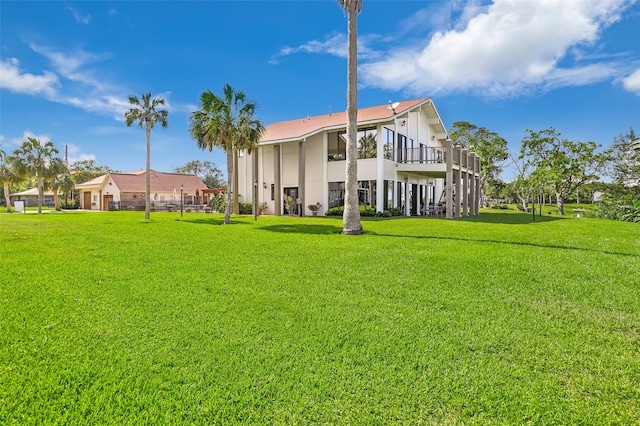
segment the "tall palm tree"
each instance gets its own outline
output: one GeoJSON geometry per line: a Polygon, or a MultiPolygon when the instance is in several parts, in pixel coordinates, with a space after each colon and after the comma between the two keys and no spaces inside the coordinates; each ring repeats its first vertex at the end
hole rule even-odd
{"type": "Polygon", "coordinates": [[[360,219],[358,196],[357,167],[357,24],[357,14],[362,10],[362,0],[338,0],[338,2],[347,15],[348,23],[347,94],[347,122],[346,171],[345,194],[345,206],[343,214],[343,235],[363,235],[363,230],[360,219]]]}
{"type": "Polygon", "coordinates": [[[37,139],[29,136],[22,144],[20,148],[14,151],[13,162],[17,175],[22,176],[35,175],[38,189],[38,213],[42,213],[42,207],[44,196],[44,186],[45,180],[50,172],[50,168],[55,154],[60,153],[51,140],[43,144],[37,139]]]}
{"type": "Polygon", "coordinates": [[[151,100],[151,92],[141,94],[142,103],[136,96],[129,96],[129,102],[131,107],[124,115],[125,121],[127,126],[131,126],[134,122],[138,122],[139,129],[145,125],[146,135],[146,184],[145,207],[145,219],[149,219],[150,215],[150,139],[151,131],[156,123],[160,123],[163,128],[168,128],[168,120],[167,122],[168,111],[163,109],[157,108],[165,105],[165,100],[161,97],[157,97],[151,100]]]}
{"type": "Polygon", "coordinates": [[[7,212],[10,213],[12,212],[11,208],[10,197],[10,189],[9,185],[17,180],[17,177],[11,163],[13,159],[7,155],[6,152],[0,149],[0,183],[2,183],[3,187],[6,204],[7,212]]]}
{"type": "Polygon", "coordinates": [[[69,171],[63,160],[57,157],[58,158],[53,158],[47,171],[47,175],[45,179],[45,188],[53,191],[55,211],[61,211],[60,207],[58,194],[61,190],[64,192],[68,192],[73,189],[74,184],[70,176],[69,171]]]}
{"type": "MultiPolygon", "coordinates": [[[[252,149],[257,145],[264,130],[262,122],[254,117],[257,107],[256,103],[247,99],[243,91],[235,91],[228,83],[223,86],[223,96],[219,97],[209,90],[202,93],[200,99],[200,110],[192,113],[190,119],[190,133],[200,149],[208,149],[210,153],[214,147],[223,149],[227,156],[227,187],[233,191],[234,204],[237,204],[237,171],[234,163],[237,156],[238,151],[245,150],[250,154],[252,149]]],[[[230,224],[231,197],[227,197],[224,224],[230,224]]]]}

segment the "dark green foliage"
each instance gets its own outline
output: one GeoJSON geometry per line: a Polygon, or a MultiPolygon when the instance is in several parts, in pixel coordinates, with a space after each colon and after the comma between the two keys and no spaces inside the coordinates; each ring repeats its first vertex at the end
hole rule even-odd
{"type": "Polygon", "coordinates": [[[500,210],[509,210],[510,208],[508,204],[492,204],[489,206],[491,209],[500,210]]]}
{"type": "Polygon", "coordinates": [[[224,213],[225,209],[225,198],[223,197],[214,197],[210,199],[209,203],[212,209],[219,213],[224,213]]]}
{"type": "Polygon", "coordinates": [[[625,208],[621,218],[624,221],[629,222],[640,223],[640,201],[634,200],[631,205],[627,206],[625,208]]]}
{"type": "Polygon", "coordinates": [[[242,202],[240,203],[239,204],[239,213],[242,214],[253,214],[253,203],[251,202],[242,202]]]}
{"type": "Polygon", "coordinates": [[[72,209],[78,209],[79,207],[79,203],[77,200],[73,200],[69,199],[66,202],[64,199],[60,199],[59,204],[61,209],[71,210],[72,209]]]}

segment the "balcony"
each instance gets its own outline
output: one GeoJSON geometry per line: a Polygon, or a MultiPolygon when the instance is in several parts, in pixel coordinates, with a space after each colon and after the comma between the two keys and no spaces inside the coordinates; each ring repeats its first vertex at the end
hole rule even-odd
{"type": "Polygon", "coordinates": [[[425,164],[446,163],[445,154],[446,149],[443,147],[429,147],[423,146],[418,148],[404,148],[385,151],[385,158],[399,163],[410,164],[425,164]]]}
{"type": "Polygon", "coordinates": [[[457,170],[472,173],[477,176],[479,176],[481,164],[480,159],[475,153],[470,153],[465,149],[454,146],[452,142],[448,141],[446,147],[430,147],[422,146],[418,148],[403,148],[390,151],[385,151],[385,158],[395,161],[397,163],[397,172],[411,172],[431,177],[445,177],[447,170],[457,170]]]}

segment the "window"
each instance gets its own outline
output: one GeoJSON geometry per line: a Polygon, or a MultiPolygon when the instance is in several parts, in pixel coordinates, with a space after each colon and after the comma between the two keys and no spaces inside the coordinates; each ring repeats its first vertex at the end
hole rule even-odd
{"type": "Polygon", "coordinates": [[[357,136],[357,143],[358,147],[357,150],[359,159],[376,158],[377,156],[377,128],[366,128],[358,131],[357,136]]]}
{"type": "MultiPolygon", "coordinates": [[[[377,129],[375,128],[367,128],[358,130],[356,138],[357,144],[357,154],[359,159],[373,158],[377,158],[377,129]]],[[[328,134],[328,161],[340,161],[346,159],[346,146],[347,140],[345,131],[333,132],[328,134]]]]}
{"type": "Polygon", "coordinates": [[[329,182],[328,187],[329,185],[329,208],[337,207],[344,205],[344,194],[345,186],[344,182],[329,182]]]}
{"type": "Polygon", "coordinates": [[[346,159],[346,136],[345,132],[332,132],[328,134],[328,161],[338,161],[346,159]]]}
{"type": "Polygon", "coordinates": [[[394,160],[394,146],[395,132],[387,128],[383,128],[383,135],[384,159],[394,160]]]}

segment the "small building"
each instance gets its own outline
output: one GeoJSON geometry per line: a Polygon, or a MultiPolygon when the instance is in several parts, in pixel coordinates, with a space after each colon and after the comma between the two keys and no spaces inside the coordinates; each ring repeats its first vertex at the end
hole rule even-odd
{"type": "MultiPolygon", "coordinates": [[[[480,157],[451,141],[432,99],[422,98],[413,100],[358,109],[357,141],[358,145],[358,195],[360,204],[379,212],[392,208],[401,209],[405,215],[434,215],[455,217],[478,214],[480,198],[480,157]]],[[[328,209],[344,205],[346,166],[346,111],[320,116],[307,117],[268,125],[255,150],[238,153],[238,195],[244,201],[253,201],[255,190],[258,202],[265,202],[269,210],[277,215],[289,213],[301,215],[310,214],[307,205],[321,203],[318,214],[324,214],[328,209]],[[294,199],[295,205],[287,201],[294,199]]]]}
{"type": "MultiPolygon", "coordinates": [[[[25,201],[25,207],[33,207],[38,205],[38,188],[32,188],[21,192],[10,194],[10,201],[12,204],[16,201],[25,201]]],[[[54,207],[54,195],[53,191],[44,191],[43,206],[50,207],[54,207]]],[[[59,195],[61,197],[64,195],[60,192],[59,195]]]]}
{"type": "MultiPolygon", "coordinates": [[[[111,172],[81,184],[77,184],[75,188],[79,193],[80,208],[88,210],[145,210],[146,176],[146,171],[135,171],[133,172],[111,172]]],[[[179,209],[181,205],[196,208],[203,207],[209,200],[210,194],[207,187],[197,175],[166,173],[150,170],[151,207],[157,210],[170,210],[179,209]]]]}

